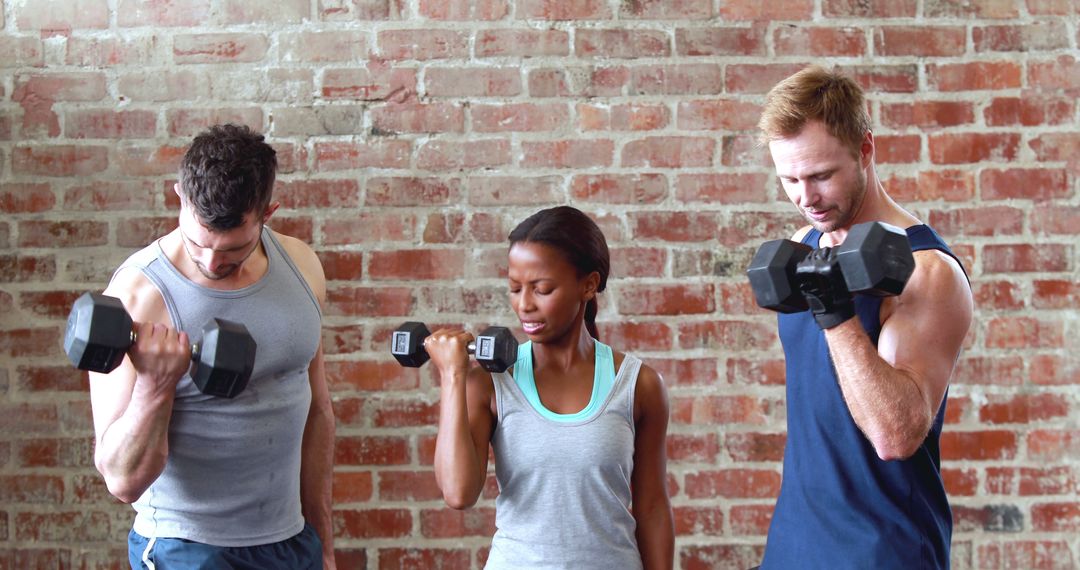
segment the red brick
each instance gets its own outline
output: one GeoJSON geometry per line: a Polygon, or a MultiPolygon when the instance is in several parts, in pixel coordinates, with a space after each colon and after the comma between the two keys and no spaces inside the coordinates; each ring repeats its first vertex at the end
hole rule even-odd
{"type": "Polygon", "coordinates": [[[453,179],[394,177],[396,178],[372,178],[367,181],[365,205],[370,206],[443,206],[456,203],[460,200],[461,189],[459,180],[453,179]]]}
{"type": "Polygon", "coordinates": [[[20,541],[48,541],[84,543],[106,541],[112,536],[109,513],[98,511],[70,512],[61,510],[47,513],[25,512],[17,513],[14,518],[15,538],[20,541]]]}
{"type": "Polygon", "coordinates": [[[880,135],[875,138],[876,161],[881,164],[898,163],[918,163],[921,158],[921,138],[917,135],[880,135]]]}
{"type": "Polygon", "coordinates": [[[1063,346],[1063,332],[1064,323],[1060,321],[1053,322],[1041,321],[1032,317],[998,317],[989,321],[985,343],[988,348],[1051,348],[1063,346]]]}
{"type": "Polygon", "coordinates": [[[983,267],[984,273],[1045,272],[1060,272],[1069,270],[1069,260],[1071,256],[1071,248],[1062,244],[991,244],[983,247],[983,267]]]}
{"type": "Polygon", "coordinates": [[[912,18],[916,16],[917,0],[822,0],[822,12],[826,17],[883,18],[896,18],[905,17],[912,18]]]}
{"type": "Polygon", "coordinates": [[[208,33],[204,34],[179,34],[173,37],[173,60],[178,64],[233,63],[253,63],[263,61],[267,54],[269,42],[265,35],[250,33],[208,33]]]}
{"type": "Polygon", "coordinates": [[[726,448],[733,461],[740,462],[782,462],[786,440],[786,433],[761,433],[749,432],[747,433],[729,433],[726,437],[726,448]]]}
{"type": "Polygon", "coordinates": [[[774,44],[777,55],[804,56],[858,57],[866,54],[867,46],[864,29],[852,27],[801,26],[797,27],[781,26],[774,33],[774,44]]]}
{"type": "Polygon", "coordinates": [[[944,211],[930,210],[929,223],[937,231],[945,235],[981,236],[1004,235],[1013,235],[1020,234],[1023,230],[1024,213],[1021,209],[1006,206],[988,207],[984,206],[977,208],[970,208],[948,209],[944,211]]]}
{"type": "Polygon", "coordinates": [[[427,104],[386,105],[374,108],[370,113],[372,117],[372,126],[381,132],[400,133],[461,133],[464,127],[464,110],[458,105],[443,103],[427,104]]]}
{"type": "Polygon", "coordinates": [[[66,438],[62,439],[47,437],[42,437],[18,441],[15,454],[15,467],[34,468],[82,468],[93,463],[93,450],[94,442],[92,436],[75,439],[66,438]]]}
{"type": "Polygon", "coordinates": [[[493,30],[478,30],[475,42],[476,57],[520,57],[565,56],[570,53],[569,35],[566,31],[546,29],[497,29],[493,30]]]}
{"type": "Polygon", "coordinates": [[[1043,430],[1034,430],[1027,434],[1027,458],[1034,461],[1042,461],[1059,462],[1066,458],[1080,456],[1080,430],[1056,430],[1047,429],[1043,430]]]}
{"type": "Polygon", "coordinates": [[[338,436],[336,441],[335,458],[335,465],[378,465],[383,466],[408,464],[410,457],[409,445],[407,437],[387,436],[338,436]]]}
{"type": "Polygon", "coordinates": [[[622,66],[607,66],[609,67],[573,68],[569,76],[565,68],[542,68],[530,70],[528,74],[528,88],[530,96],[535,98],[544,97],[559,97],[576,96],[593,97],[618,96],[622,94],[630,79],[630,70],[622,66]]]}
{"type": "Polygon", "coordinates": [[[368,68],[328,69],[324,72],[321,93],[323,98],[371,101],[391,101],[402,102],[415,95],[417,82],[416,71],[412,69],[394,68],[369,62],[368,68]]]}
{"type": "Polygon", "coordinates": [[[669,38],[663,31],[635,29],[595,29],[581,28],[575,32],[574,53],[580,58],[627,58],[664,57],[670,55],[669,38]]]}
{"type": "Polygon", "coordinates": [[[930,88],[940,91],[999,90],[1021,88],[1021,68],[1019,64],[1008,62],[970,62],[968,63],[942,64],[927,64],[927,81],[930,88]]]}
{"type": "Polygon", "coordinates": [[[152,242],[159,237],[171,231],[177,227],[177,218],[173,216],[159,216],[150,218],[143,217],[127,219],[124,224],[118,225],[116,241],[117,245],[125,247],[140,248],[152,242]]]}
{"type": "Polygon", "coordinates": [[[728,424],[743,424],[759,426],[765,424],[775,403],[748,396],[707,396],[687,398],[678,397],[672,398],[671,419],[673,424],[704,425],[719,423],[728,424]]]}
{"type": "Polygon", "coordinates": [[[628,131],[655,130],[666,127],[670,119],[670,112],[664,104],[638,104],[628,103],[611,105],[578,104],[577,109],[579,128],[584,131],[605,130],[628,131]]]}
{"type": "Polygon", "coordinates": [[[1080,384],[1080,366],[1071,355],[1037,355],[1031,359],[1030,369],[1031,373],[1031,383],[1038,385],[1063,385],[1080,384]]]}
{"type": "MultiPolygon", "coordinates": [[[[729,221],[723,227],[723,231],[716,235],[715,231],[712,236],[719,240],[723,245],[731,247],[752,244],[755,251],[761,241],[765,240],[791,236],[794,232],[803,222],[792,213],[756,212],[748,212],[740,211],[732,214],[729,221]]],[[[745,263],[750,263],[748,258],[745,263]]]]}
{"type": "Polygon", "coordinates": [[[1008,398],[998,397],[992,397],[988,403],[981,406],[979,416],[980,422],[988,424],[1005,424],[1020,423],[1024,424],[1069,416],[1069,404],[1060,394],[1038,394],[1036,395],[1019,395],[1008,398]]]}
{"type": "Polygon", "coordinates": [[[36,213],[48,211],[55,206],[56,199],[49,183],[7,183],[0,185],[0,212],[9,213],[36,213]]]}
{"type": "Polygon", "coordinates": [[[81,221],[56,222],[43,220],[39,221],[33,220],[19,223],[19,247],[30,247],[58,248],[67,247],[86,247],[106,244],[108,239],[108,226],[107,222],[81,221]]]}
{"type": "Polygon", "coordinates": [[[108,165],[108,152],[106,147],[94,146],[53,145],[47,146],[17,147],[12,150],[12,171],[17,174],[45,176],[84,176],[104,171],[108,165]]]}
{"type": "Polygon", "coordinates": [[[814,4],[813,0],[781,0],[769,2],[754,2],[750,1],[734,2],[724,2],[720,6],[718,15],[725,21],[740,20],[762,21],[777,20],[809,20],[813,17],[814,4]]]}
{"type": "Polygon", "coordinates": [[[754,130],[762,108],[756,104],[732,99],[710,99],[698,101],[685,101],[679,103],[677,125],[682,130],[754,130]]]}
{"type": "Polygon", "coordinates": [[[603,0],[517,0],[517,7],[516,16],[520,19],[553,20],[592,20],[608,18],[612,15],[607,3],[603,0]]]}
{"type": "Polygon", "coordinates": [[[475,507],[467,510],[452,510],[447,508],[439,510],[427,509],[421,510],[421,535],[426,538],[456,538],[473,536],[484,537],[489,537],[495,533],[495,513],[493,508],[475,507]]]}
{"type": "Polygon", "coordinates": [[[508,0],[420,0],[419,7],[419,13],[422,17],[439,20],[473,21],[477,20],[484,21],[499,20],[504,18],[509,12],[508,0]]]}
{"type": "MultiPolygon", "coordinates": [[[[341,280],[348,281],[356,281],[361,279],[363,274],[362,252],[356,251],[319,251],[318,256],[323,267],[327,281],[341,280]]],[[[328,329],[324,328],[324,336],[328,329]]]]}
{"type": "Polygon", "coordinates": [[[984,169],[980,174],[979,182],[982,198],[988,200],[1019,199],[1044,200],[1067,198],[1071,193],[1068,173],[1063,169],[1039,168],[1010,168],[1008,169],[984,169]]]}
{"type": "Polygon", "coordinates": [[[452,212],[450,213],[435,213],[429,214],[424,224],[423,239],[424,243],[452,243],[459,242],[464,238],[466,215],[460,212],[452,212]]]}
{"type": "Polygon", "coordinates": [[[715,386],[720,380],[718,368],[718,361],[714,358],[676,359],[650,358],[649,363],[656,371],[664,377],[666,385],[670,387],[685,386],[715,386]]]}
{"type": "Polygon", "coordinates": [[[518,95],[522,93],[521,71],[515,67],[476,67],[444,68],[432,67],[425,71],[425,87],[427,95],[433,97],[506,97],[518,95]]]}
{"type": "Polygon", "coordinates": [[[1018,16],[1016,2],[1009,0],[976,0],[962,3],[957,3],[950,0],[926,0],[924,10],[924,17],[951,17],[960,18],[964,17],[994,19],[1012,19],[1018,16]]]}
{"type": "Polygon", "coordinates": [[[768,505],[736,505],[731,508],[730,519],[732,534],[739,536],[757,536],[762,537],[767,535],[774,506],[768,505]]]}
{"type": "Polygon", "coordinates": [[[1059,466],[1057,467],[1036,467],[1032,468],[1024,467],[1019,468],[1020,475],[1019,486],[1019,496],[1066,495],[1074,493],[1077,488],[1077,476],[1070,467],[1059,466]]]}
{"type": "Polygon", "coordinates": [[[373,474],[369,471],[346,471],[336,470],[333,474],[333,500],[335,505],[346,503],[365,502],[370,501],[373,495],[373,474]]]}
{"type": "Polygon", "coordinates": [[[654,284],[650,285],[628,285],[620,288],[619,313],[625,315],[676,315],[713,313],[715,309],[715,289],[712,284],[698,285],[673,285],[654,284]]]}
{"type": "Polygon", "coordinates": [[[765,33],[767,29],[765,25],[755,24],[749,27],[723,26],[719,25],[702,28],[678,28],[675,32],[676,53],[681,56],[763,56],[766,51],[765,33]]]}
{"type": "MultiPolygon", "coordinates": [[[[84,291],[56,290],[48,291],[24,291],[19,293],[19,305],[26,313],[54,319],[66,319],[75,300],[81,295],[84,291]]],[[[71,371],[76,370],[70,367],[65,369],[71,371]]]]}
{"type": "Polygon", "coordinates": [[[320,18],[329,21],[384,20],[402,19],[406,9],[405,0],[366,0],[341,2],[341,0],[324,0],[319,3],[320,18]]]}
{"type": "Polygon", "coordinates": [[[1036,308],[1045,309],[1070,309],[1080,304],[1080,282],[1061,279],[1047,279],[1032,281],[1033,292],[1032,303],[1036,308]]]}
{"type": "Polygon", "coordinates": [[[1029,92],[1020,97],[995,97],[983,112],[987,125],[992,126],[1014,126],[1019,125],[1026,126],[1057,125],[1069,123],[1075,111],[1075,98],[1043,94],[1038,92],[1029,92]]]}
{"type": "Polygon", "coordinates": [[[33,3],[14,3],[13,12],[16,29],[23,31],[40,31],[43,38],[52,35],[70,35],[71,30],[86,29],[106,29],[109,24],[109,11],[107,5],[91,0],[40,0],[33,3]]]}
{"type": "Polygon", "coordinates": [[[1080,503],[1053,503],[1032,505],[1031,512],[1032,529],[1037,532],[1065,532],[1074,534],[1080,530],[1080,503]]]}
{"type": "Polygon", "coordinates": [[[1073,556],[1066,542],[1046,540],[1042,541],[1028,540],[1009,541],[1001,545],[991,543],[979,547],[979,557],[983,562],[981,567],[1010,568],[1022,568],[1064,570],[1070,569],[1075,567],[1073,556]],[[999,549],[1004,546],[1004,553],[999,549]]]}
{"type": "Polygon", "coordinates": [[[1035,153],[1037,161],[1068,161],[1074,167],[1079,163],[1076,158],[1080,153],[1080,134],[1068,132],[1048,133],[1035,136],[1030,140],[1029,145],[1035,153]]]}
{"type": "Polygon", "coordinates": [[[379,498],[383,501],[433,501],[442,499],[442,493],[437,486],[434,471],[379,471],[379,498]]]}
{"type": "Polygon", "coordinates": [[[1016,456],[1017,446],[1017,434],[1011,431],[992,430],[974,432],[944,431],[940,440],[943,460],[951,461],[964,460],[981,461],[1011,459],[1016,456]]]}
{"type": "Polygon", "coordinates": [[[368,55],[366,31],[357,29],[355,30],[340,30],[283,32],[278,34],[278,59],[282,62],[326,62],[359,61],[365,59],[368,55]]]}
{"type": "Polygon", "coordinates": [[[966,48],[966,29],[960,26],[883,26],[874,29],[874,46],[875,54],[885,56],[949,57],[962,55],[966,48]]]}
{"type": "Polygon", "coordinates": [[[730,64],[726,66],[724,78],[724,90],[730,93],[740,93],[765,94],[777,83],[805,67],[805,65],[794,63],[792,64],[730,64]]]}
{"type": "Polygon", "coordinates": [[[356,180],[348,179],[308,179],[285,181],[279,180],[275,186],[274,196],[285,209],[310,208],[331,208],[354,207],[359,205],[359,186],[356,180]]]}
{"type": "Polygon", "coordinates": [[[1080,14],[1080,7],[1070,0],[1026,0],[1025,4],[1029,13],[1033,15],[1071,15],[1080,14]]]}
{"type": "Polygon", "coordinates": [[[456,249],[454,250],[413,250],[373,251],[369,253],[368,275],[370,279],[377,280],[389,279],[396,280],[414,280],[453,279],[462,277],[464,272],[464,250],[456,249]]]}
{"type": "Polygon", "coordinates": [[[346,510],[335,510],[333,514],[335,535],[343,539],[361,539],[394,538],[407,537],[411,532],[414,518],[408,509],[395,509],[386,508],[382,509],[346,510]]]}
{"type": "Polygon", "coordinates": [[[713,17],[712,2],[708,0],[632,0],[620,3],[619,17],[627,19],[645,19],[656,20],[673,19],[677,20],[708,19],[713,17]]]}
{"type": "Polygon", "coordinates": [[[63,501],[64,489],[64,481],[62,477],[47,475],[6,475],[0,476],[0,499],[6,504],[16,503],[21,504],[59,504],[63,501]]]}
{"type": "Polygon", "coordinates": [[[208,22],[211,11],[211,0],[173,0],[169,2],[147,2],[143,0],[119,0],[117,10],[117,20],[120,27],[150,26],[159,27],[187,27],[196,26],[208,22]]]}
{"type": "Polygon", "coordinates": [[[334,287],[327,290],[327,297],[326,314],[334,316],[402,316],[410,313],[413,303],[412,289],[395,287],[334,287]]]}
{"type": "Polygon", "coordinates": [[[688,545],[682,546],[679,550],[677,559],[680,568],[684,570],[713,570],[717,568],[751,568],[763,561],[764,545],[734,544],[716,544],[702,546],[688,545]]]}
{"type": "Polygon", "coordinates": [[[184,137],[197,135],[211,126],[228,123],[246,125],[260,133],[263,129],[264,121],[262,108],[254,107],[239,108],[189,109],[183,108],[166,111],[168,131],[171,135],[184,137]]]}
{"type": "Polygon", "coordinates": [[[915,126],[923,128],[948,127],[970,124],[974,123],[973,103],[964,101],[917,101],[912,103],[882,103],[881,108],[881,120],[883,124],[895,128],[904,128],[915,126]]]}
{"type": "MultiPolygon", "coordinates": [[[[366,344],[366,340],[363,327],[357,324],[339,325],[330,325],[324,324],[322,338],[324,350],[327,355],[348,354],[364,351],[366,344]]],[[[319,252],[320,259],[327,268],[327,277],[329,281],[350,277],[343,269],[334,269],[338,262],[334,261],[334,257],[343,257],[334,254],[350,254],[354,252],[324,252],[319,252]]],[[[360,271],[357,266],[356,277],[350,278],[358,280],[360,271]]],[[[339,265],[353,265],[349,263],[339,265]]],[[[360,252],[355,252],[360,257],[360,252]]]]}
{"type": "Polygon", "coordinates": [[[724,75],[722,67],[717,64],[696,64],[659,65],[644,65],[631,68],[630,85],[631,93],[638,95],[711,95],[721,93],[724,89],[723,79],[724,75]]]}
{"type": "Polygon", "coordinates": [[[310,18],[311,0],[288,0],[271,3],[253,2],[249,0],[224,0],[222,8],[225,23],[233,25],[249,25],[255,23],[299,23],[310,18]]]}
{"type": "Polygon", "coordinates": [[[772,498],[778,495],[780,484],[780,474],[772,470],[732,469],[716,471],[708,471],[686,474],[686,493],[691,499],[723,497],[728,498],[772,498]]]}
{"type": "Polygon", "coordinates": [[[919,71],[918,66],[911,64],[899,64],[895,65],[859,65],[847,67],[839,66],[839,71],[849,75],[868,92],[879,91],[897,93],[914,93],[919,87],[919,71]]]}
{"type": "Polygon", "coordinates": [[[724,530],[723,509],[718,505],[713,507],[677,506],[673,508],[674,525],[677,536],[693,536],[697,537],[708,536],[723,536],[724,530]]]}
{"type": "Polygon", "coordinates": [[[611,174],[583,175],[574,176],[571,182],[570,192],[572,199],[586,202],[595,202],[609,204],[654,204],[664,201],[668,196],[668,182],[665,175],[644,173],[619,175],[611,174]]]}
{"type": "Polygon", "coordinates": [[[395,139],[376,139],[366,143],[337,141],[329,142],[316,142],[314,147],[315,155],[315,168],[319,171],[354,170],[361,168],[407,168],[412,150],[410,141],[395,139]]]}
{"type": "Polygon", "coordinates": [[[377,33],[378,55],[389,60],[423,60],[457,58],[467,58],[469,50],[469,40],[467,32],[442,29],[408,29],[404,30],[384,30],[377,33]]]}
{"type": "Polygon", "coordinates": [[[942,468],[941,473],[947,494],[951,496],[975,496],[978,491],[978,478],[977,471],[973,469],[958,469],[942,468]]]}
{"type": "Polygon", "coordinates": [[[978,356],[960,358],[952,376],[952,383],[957,384],[986,385],[1006,385],[1017,386],[1024,383],[1024,362],[1020,357],[1012,356],[999,357],[978,356]]]}
{"type": "Polygon", "coordinates": [[[1036,21],[1028,23],[1016,25],[973,26],[972,31],[973,44],[976,52],[1013,52],[1048,51],[1067,48],[1068,44],[1066,30],[1062,22],[1044,21],[1036,21]]]}
{"type": "Polygon", "coordinates": [[[719,443],[716,433],[708,433],[704,434],[669,434],[666,445],[668,460],[672,462],[687,463],[714,463],[719,452],[719,443]]]}
{"type": "Polygon", "coordinates": [[[1029,62],[1027,82],[1030,87],[1049,90],[1054,89],[1075,90],[1080,88],[1080,62],[1075,57],[1068,55],[1062,55],[1053,60],[1043,62],[1035,61],[1029,62]]]}
{"type": "Polygon", "coordinates": [[[758,145],[754,136],[744,134],[740,135],[727,135],[722,137],[721,164],[730,167],[742,167],[746,166],[759,167],[769,170],[772,166],[771,159],[767,147],[758,145]]]}
{"type": "MultiPolygon", "coordinates": [[[[981,280],[972,284],[975,305],[983,309],[1017,310],[1025,307],[1026,301],[1019,284],[1010,281],[994,280],[981,280]]],[[[1038,293],[1036,292],[1035,301],[1038,307],[1038,293]]]]}
{"type": "Polygon", "coordinates": [[[630,352],[637,351],[669,351],[672,346],[672,328],[665,323],[654,321],[637,322],[629,320],[620,320],[616,322],[604,322],[598,323],[599,331],[604,342],[630,352]]]}
{"type": "Polygon", "coordinates": [[[439,417],[439,401],[427,402],[408,400],[398,400],[382,399],[375,410],[373,421],[375,427],[399,428],[404,427],[416,427],[437,426],[439,417]]]}
{"type": "Polygon", "coordinates": [[[379,548],[379,570],[452,570],[470,567],[470,550],[464,549],[408,548],[379,548]]]}
{"type": "Polygon", "coordinates": [[[476,104],[471,106],[472,129],[476,132],[527,131],[531,132],[556,130],[566,126],[569,118],[569,110],[565,104],[555,104],[513,103],[511,104],[476,104]]]}
{"type": "MultiPolygon", "coordinates": [[[[0,38],[0,52],[4,53],[6,58],[2,65],[6,67],[42,67],[44,62],[42,41],[38,38],[8,36],[0,38]]],[[[0,26],[2,26],[2,17],[0,17],[0,26]]]]}
{"type": "Polygon", "coordinates": [[[614,142],[607,139],[571,139],[554,141],[521,141],[522,157],[520,161],[521,166],[527,168],[584,168],[600,166],[611,166],[614,152],[614,142]]]}
{"type": "Polygon", "coordinates": [[[91,110],[75,110],[66,113],[65,132],[68,137],[77,139],[86,138],[96,139],[107,138],[111,139],[150,138],[154,137],[156,133],[156,112],[148,111],[113,111],[91,110]]]}
{"type": "Polygon", "coordinates": [[[713,165],[716,148],[715,139],[704,137],[655,136],[631,141],[624,146],[621,161],[624,166],[637,167],[675,168],[713,165]]]}
{"type": "Polygon", "coordinates": [[[65,210],[84,211],[146,210],[152,207],[154,203],[154,192],[155,184],[150,181],[95,181],[83,185],[73,186],[66,189],[63,195],[63,206],[65,210]]]}
{"type": "Polygon", "coordinates": [[[930,161],[935,164],[959,164],[985,162],[1009,162],[1016,158],[1019,148],[1020,136],[1014,133],[948,133],[928,136],[930,161]]]}
{"type": "Polygon", "coordinates": [[[460,141],[432,140],[423,144],[417,152],[416,167],[423,170],[436,170],[489,169],[512,163],[511,144],[508,139],[487,139],[481,140],[460,141]]]}
{"type": "Polygon", "coordinates": [[[180,162],[186,150],[186,146],[150,146],[122,145],[115,151],[119,169],[122,174],[134,176],[145,176],[174,174],[178,171],[180,162]]]}
{"type": "Polygon", "coordinates": [[[504,176],[486,177],[472,176],[466,181],[468,192],[468,203],[473,206],[510,206],[547,204],[558,201],[561,194],[562,176],[512,177],[504,176]]]}

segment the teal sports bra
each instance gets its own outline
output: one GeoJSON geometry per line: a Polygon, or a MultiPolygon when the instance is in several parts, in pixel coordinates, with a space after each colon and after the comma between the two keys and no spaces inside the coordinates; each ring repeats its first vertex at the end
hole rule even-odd
{"type": "Polygon", "coordinates": [[[532,342],[528,341],[519,345],[517,358],[513,370],[513,379],[532,407],[545,418],[557,422],[578,422],[589,418],[601,408],[613,388],[616,375],[612,348],[598,341],[594,341],[595,363],[593,387],[589,403],[581,411],[571,414],[561,414],[553,412],[545,407],[541,401],[537,391],[533,369],[532,342]]]}

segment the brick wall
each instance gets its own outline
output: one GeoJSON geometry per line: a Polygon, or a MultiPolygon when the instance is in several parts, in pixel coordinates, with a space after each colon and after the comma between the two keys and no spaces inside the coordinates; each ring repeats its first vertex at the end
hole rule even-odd
{"type": "Polygon", "coordinates": [[[753,307],[743,270],[760,241],[789,234],[799,223],[752,138],[764,91],[809,61],[841,66],[872,93],[880,172],[889,192],[948,238],[971,270],[977,307],[974,325],[955,373],[943,441],[943,470],[957,520],[952,554],[955,568],[1072,568],[1080,564],[1080,317],[1080,193],[1080,65],[1078,5],[1074,0],[732,0],[172,0],[0,0],[0,568],[122,568],[131,510],[110,499],[92,465],[92,431],[85,378],[62,359],[58,346],[69,303],[84,289],[100,290],[123,257],[174,225],[176,202],[169,189],[186,142],[205,125],[234,120],[267,132],[282,161],[274,228],[307,240],[324,261],[329,281],[324,340],[338,423],[335,516],[342,568],[478,568],[493,528],[493,480],[481,505],[465,513],[443,509],[431,471],[438,403],[432,370],[403,370],[385,353],[389,331],[407,317],[470,326],[515,322],[504,298],[505,237],[514,224],[542,206],[570,202],[596,215],[613,247],[615,278],[601,300],[601,334],[616,347],[636,352],[665,375],[671,394],[670,483],[678,532],[676,565],[682,569],[747,567],[758,562],[780,478],[785,412],[782,357],[771,315],[753,307]]]}

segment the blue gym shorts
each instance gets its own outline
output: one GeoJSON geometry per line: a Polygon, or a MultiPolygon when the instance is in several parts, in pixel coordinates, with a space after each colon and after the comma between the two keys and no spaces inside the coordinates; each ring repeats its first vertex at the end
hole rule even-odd
{"type": "Polygon", "coordinates": [[[219,547],[177,538],[157,538],[152,541],[131,530],[128,539],[129,561],[133,570],[321,570],[323,566],[321,541],[313,527],[306,523],[304,529],[295,536],[276,543],[246,547],[219,547]]]}

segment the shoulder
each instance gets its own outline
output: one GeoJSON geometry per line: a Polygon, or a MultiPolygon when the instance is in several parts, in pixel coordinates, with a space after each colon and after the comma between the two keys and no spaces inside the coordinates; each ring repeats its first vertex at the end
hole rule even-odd
{"type": "Polygon", "coordinates": [[[120,268],[113,276],[103,294],[120,299],[132,319],[137,322],[156,322],[173,326],[162,294],[138,267],[133,265],[127,265],[120,268]]]}
{"type": "Polygon", "coordinates": [[[806,225],[796,231],[790,239],[797,242],[801,242],[804,237],[809,233],[812,228],[810,225],[806,225]]]}
{"type": "Polygon", "coordinates": [[[915,268],[904,289],[898,297],[887,297],[883,303],[883,321],[892,315],[905,313],[920,314],[929,319],[945,318],[948,326],[966,324],[970,321],[973,310],[973,302],[971,288],[959,263],[949,255],[939,250],[922,250],[914,252],[915,268]]]}
{"type": "Polygon", "coordinates": [[[271,230],[274,237],[282,247],[285,252],[297,267],[321,301],[325,300],[326,283],[325,274],[320,259],[308,244],[299,239],[271,230]]]}

